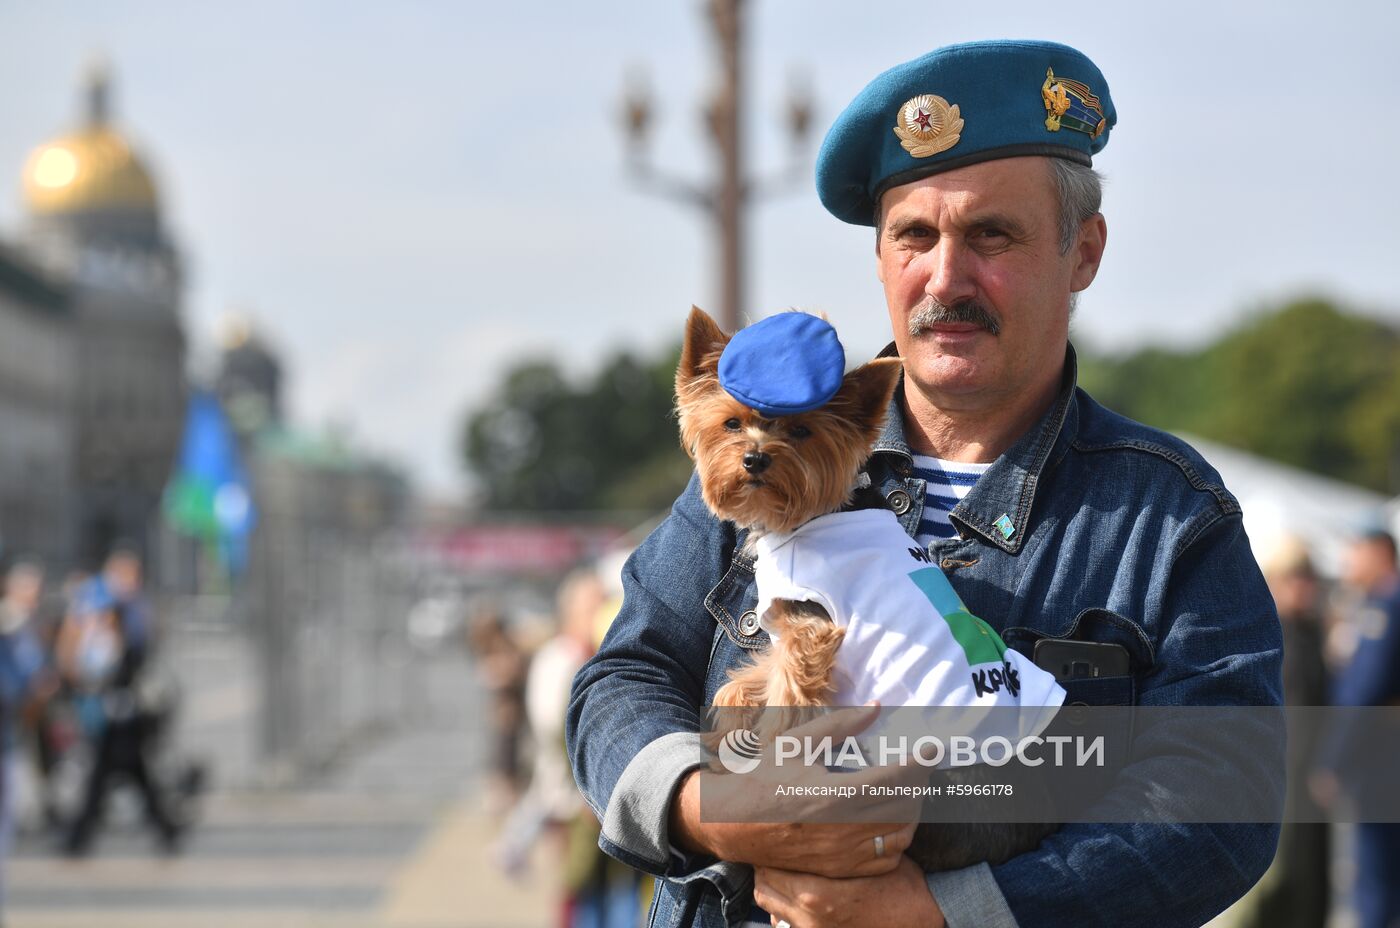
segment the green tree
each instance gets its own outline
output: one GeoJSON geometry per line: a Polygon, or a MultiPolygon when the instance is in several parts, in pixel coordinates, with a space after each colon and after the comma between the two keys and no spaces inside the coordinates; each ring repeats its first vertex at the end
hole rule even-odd
{"type": "Polygon", "coordinates": [[[510,369],[489,403],[469,416],[463,434],[462,450],[465,464],[481,483],[484,505],[492,509],[538,511],[657,510],[673,502],[690,474],[690,463],[679,446],[673,408],[673,386],[678,349],[650,363],[623,352],[607,361],[596,376],[581,384],[571,384],[551,361],[527,360],[510,369]]]}
{"type": "Polygon", "coordinates": [[[1260,314],[1196,352],[1147,349],[1119,359],[1091,358],[1085,364],[1082,382],[1100,401],[1140,421],[1169,430],[1188,432],[1300,467],[1386,492],[1396,492],[1394,464],[1400,444],[1400,332],[1380,321],[1345,311],[1323,298],[1296,300],[1273,311],[1260,314]]]}

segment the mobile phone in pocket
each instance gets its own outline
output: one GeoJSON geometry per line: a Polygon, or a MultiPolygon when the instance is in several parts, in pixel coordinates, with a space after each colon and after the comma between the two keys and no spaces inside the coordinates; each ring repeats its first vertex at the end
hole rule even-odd
{"type": "Polygon", "coordinates": [[[1042,639],[1035,644],[1033,651],[1033,661],[1039,667],[1052,673],[1058,683],[1091,678],[1125,676],[1129,674],[1129,655],[1127,649],[1117,644],[1060,639],[1042,639]]]}

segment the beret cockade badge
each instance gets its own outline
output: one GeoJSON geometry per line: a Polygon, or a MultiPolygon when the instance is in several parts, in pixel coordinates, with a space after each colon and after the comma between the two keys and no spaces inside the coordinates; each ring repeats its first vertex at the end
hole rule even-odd
{"type": "Polygon", "coordinates": [[[893,131],[899,137],[903,148],[916,158],[928,157],[950,149],[959,141],[964,122],[956,104],[951,105],[942,97],[931,94],[923,94],[906,101],[900,109],[899,116],[893,131]]]}

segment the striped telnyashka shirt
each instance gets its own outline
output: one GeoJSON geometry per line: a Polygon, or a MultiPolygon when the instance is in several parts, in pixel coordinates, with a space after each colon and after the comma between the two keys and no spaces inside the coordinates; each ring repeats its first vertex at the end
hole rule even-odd
{"type": "Polygon", "coordinates": [[[925,481],[925,505],[917,532],[917,540],[925,547],[937,540],[955,537],[958,533],[949,520],[949,513],[968,493],[980,477],[992,465],[954,462],[921,455],[913,455],[914,475],[925,481]]]}

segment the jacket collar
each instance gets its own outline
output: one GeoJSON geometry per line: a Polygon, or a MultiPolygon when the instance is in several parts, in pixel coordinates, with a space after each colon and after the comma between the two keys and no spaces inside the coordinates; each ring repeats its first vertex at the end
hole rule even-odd
{"type": "MultiPolygon", "coordinates": [[[[1077,379],[1077,357],[1072,345],[1068,344],[1060,392],[1040,420],[997,459],[966,496],[950,513],[950,518],[959,528],[978,534],[991,544],[1011,554],[1018,553],[1028,532],[1029,519],[1042,473],[1061,458],[1078,431],[1078,411],[1075,399],[1077,379]]],[[[907,464],[912,463],[912,453],[906,441],[903,416],[904,386],[902,376],[887,413],[885,429],[874,446],[874,453],[900,457],[907,464]]],[[[892,344],[880,353],[880,357],[895,356],[892,344]]]]}

